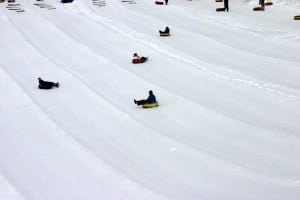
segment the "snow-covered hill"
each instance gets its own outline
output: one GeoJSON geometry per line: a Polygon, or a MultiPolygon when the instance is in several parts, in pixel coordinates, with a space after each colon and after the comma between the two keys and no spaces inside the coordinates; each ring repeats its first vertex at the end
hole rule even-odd
{"type": "Polygon", "coordinates": [[[76,0],[70,4],[62,4],[57,0],[16,0],[17,7],[6,2],[0,4],[0,200],[30,200],[84,200],[88,199],[119,200],[175,200],[296,200],[300,198],[300,56],[300,21],[293,21],[293,15],[299,15],[299,2],[294,0],[277,0],[263,12],[253,12],[252,8],[258,5],[257,1],[229,0],[229,12],[215,12],[215,8],[222,7],[224,3],[217,3],[212,0],[170,0],[168,5],[155,5],[154,1],[132,0],[125,2],[118,0],[106,0],[97,7],[92,0],[76,0]],[[133,99],[145,98],[151,88],[154,92],[161,106],[153,109],[143,109],[133,104],[133,99]],[[53,81],[59,81],[61,86],[52,90],[38,90],[38,77],[53,81]],[[131,59],[134,52],[150,58],[145,64],[132,65],[131,59]],[[171,30],[171,37],[159,37],[158,31],[168,26],[171,30]],[[26,12],[17,12],[6,7],[13,7],[26,12]]]}

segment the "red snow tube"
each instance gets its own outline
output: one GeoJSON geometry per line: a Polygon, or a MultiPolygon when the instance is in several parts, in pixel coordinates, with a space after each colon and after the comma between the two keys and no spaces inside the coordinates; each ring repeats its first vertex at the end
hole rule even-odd
{"type": "Polygon", "coordinates": [[[255,7],[254,6],[253,11],[262,11],[264,9],[261,7],[255,7]]]}
{"type": "Polygon", "coordinates": [[[223,2],[223,0],[214,0],[217,2],[223,2]]]}
{"type": "Polygon", "coordinates": [[[155,4],[159,5],[163,5],[165,3],[160,1],[155,1],[155,4]]]}
{"type": "Polygon", "coordinates": [[[273,2],[267,2],[263,4],[266,6],[274,5],[273,4],[273,2]]]}
{"type": "Polygon", "coordinates": [[[54,87],[51,85],[38,85],[38,88],[41,89],[51,89],[54,87]]]}
{"type": "Polygon", "coordinates": [[[135,64],[144,63],[147,59],[147,57],[144,57],[140,58],[136,58],[132,59],[132,63],[135,64]]]}
{"type": "Polygon", "coordinates": [[[224,11],[225,11],[225,8],[217,8],[216,10],[217,12],[224,11]]]}

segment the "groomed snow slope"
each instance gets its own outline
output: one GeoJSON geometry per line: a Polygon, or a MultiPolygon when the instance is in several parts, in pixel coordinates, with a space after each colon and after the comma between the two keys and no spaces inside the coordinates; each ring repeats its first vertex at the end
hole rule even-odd
{"type": "Polygon", "coordinates": [[[52,10],[44,9],[34,5],[35,0],[15,0],[26,12],[20,13],[7,9],[7,2],[0,4],[0,196],[0,200],[59,200],[109,200],[249,200],[296,200],[300,198],[300,56],[300,21],[293,21],[293,15],[299,15],[299,4],[293,0],[277,1],[263,12],[253,12],[252,8],[257,5],[257,1],[230,0],[230,12],[216,13],[215,8],[223,5],[212,0],[170,1],[168,6],[155,5],[154,1],[136,0],[131,4],[117,0],[106,0],[106,6],[100,7],[94,6],[92,0],[76,0],[70,4],[62,4],[57,0],[43,0],[48,4],[57,8],[52,10]],[[161,106],[154,109],[142,109],[133,104],[133,99],[146,97],[149,89],[153,89],[161,106]],[[60,82],[61,88],[46,91],[37,89],[37,77],[60,82]],[[131,57],[134,52],[149,57],[149,62],[137,65],[131,64],[131,57]],[[160,38],[157,32],[169,25],[172,37],[160,38]]]}

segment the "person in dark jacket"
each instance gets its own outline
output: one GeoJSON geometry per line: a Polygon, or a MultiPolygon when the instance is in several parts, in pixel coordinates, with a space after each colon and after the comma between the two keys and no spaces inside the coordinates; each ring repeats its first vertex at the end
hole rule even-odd
{"type": "Polygon", "coordinates": [[[141,57],[136,53],[133,54],[133,59],[140,59],[141,57]]]}
{"type": "Polygon", "coordinates": [[[259,0],[259,4],[260,4],[263,11],[264,11],[265,4],[265,0],[259,0]]]}
{"type": "Polygon", "coordinates": [[[139,100],[135,100],[134,98],[134,103],[138,105],[143,105],[149,103],[155,103],[157,102],[156,99],[155,95],[154,95],[152,90],[150,90],[149,93],[149,95],[147,99],[139,100]]]}
{"type": "Polygon", "coordinates": [[[166,26],[165,31],[163,31],[159,30],[159,33],[170,33],[170,30],[168,26],[167,28],[166,26]]]}
{"type": "Polygon", "coordinates": [[[53,82],[45,81],[41,78],[40,77],[38,78],[39,84],[39,88],[42,89],[51,89],[53,87],[57,87],[58,89],[59,85],[59,82],[55,83],[53,82]]]}
{"type": "Polygon", "coordinates": [[[224,0],[224,7],[226,11],[227,9],[227,13],[229,10],[228,1],[230,0],[224,0]]]}

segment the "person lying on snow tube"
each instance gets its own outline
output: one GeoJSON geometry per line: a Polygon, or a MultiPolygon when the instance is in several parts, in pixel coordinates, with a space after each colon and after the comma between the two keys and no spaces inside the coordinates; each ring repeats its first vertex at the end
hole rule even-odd
{"type": "Polygon", "coordinates": [[[140,57],[137,53],[134,53],[133,56],[132,63],[142,63],[146,61],[147,59],[147,57],[142,57],[144,56],[140,57]]]}
{"type": "Polygon", "coordinates": [[[150,89],[149,94],[149,95],[147,99],[139,100],[135,100],[134,98],[134,103],[138,105],[138,106],[141,105],[145,108],[155,107],[158,106],[158,102],[156,100],[155,94],[154,96],[152,89],[151,91],[150,89]]]}
{"type": "Polygon", "coordinates": [[[57,87],[58,89],[59,85],[59,82],[56,83],[42,80],[43,79],[39,77],[38,79],[39,83],[39,89],[52,89],[53,87],[57,87]]]}
{"type": "Polygon", "coordinates": [[[165,31],[163,31],[159,30],[160,36],[169,36],[170,34],[170,30],[168,26],[167,28],[166,26],[165,31]]]}

